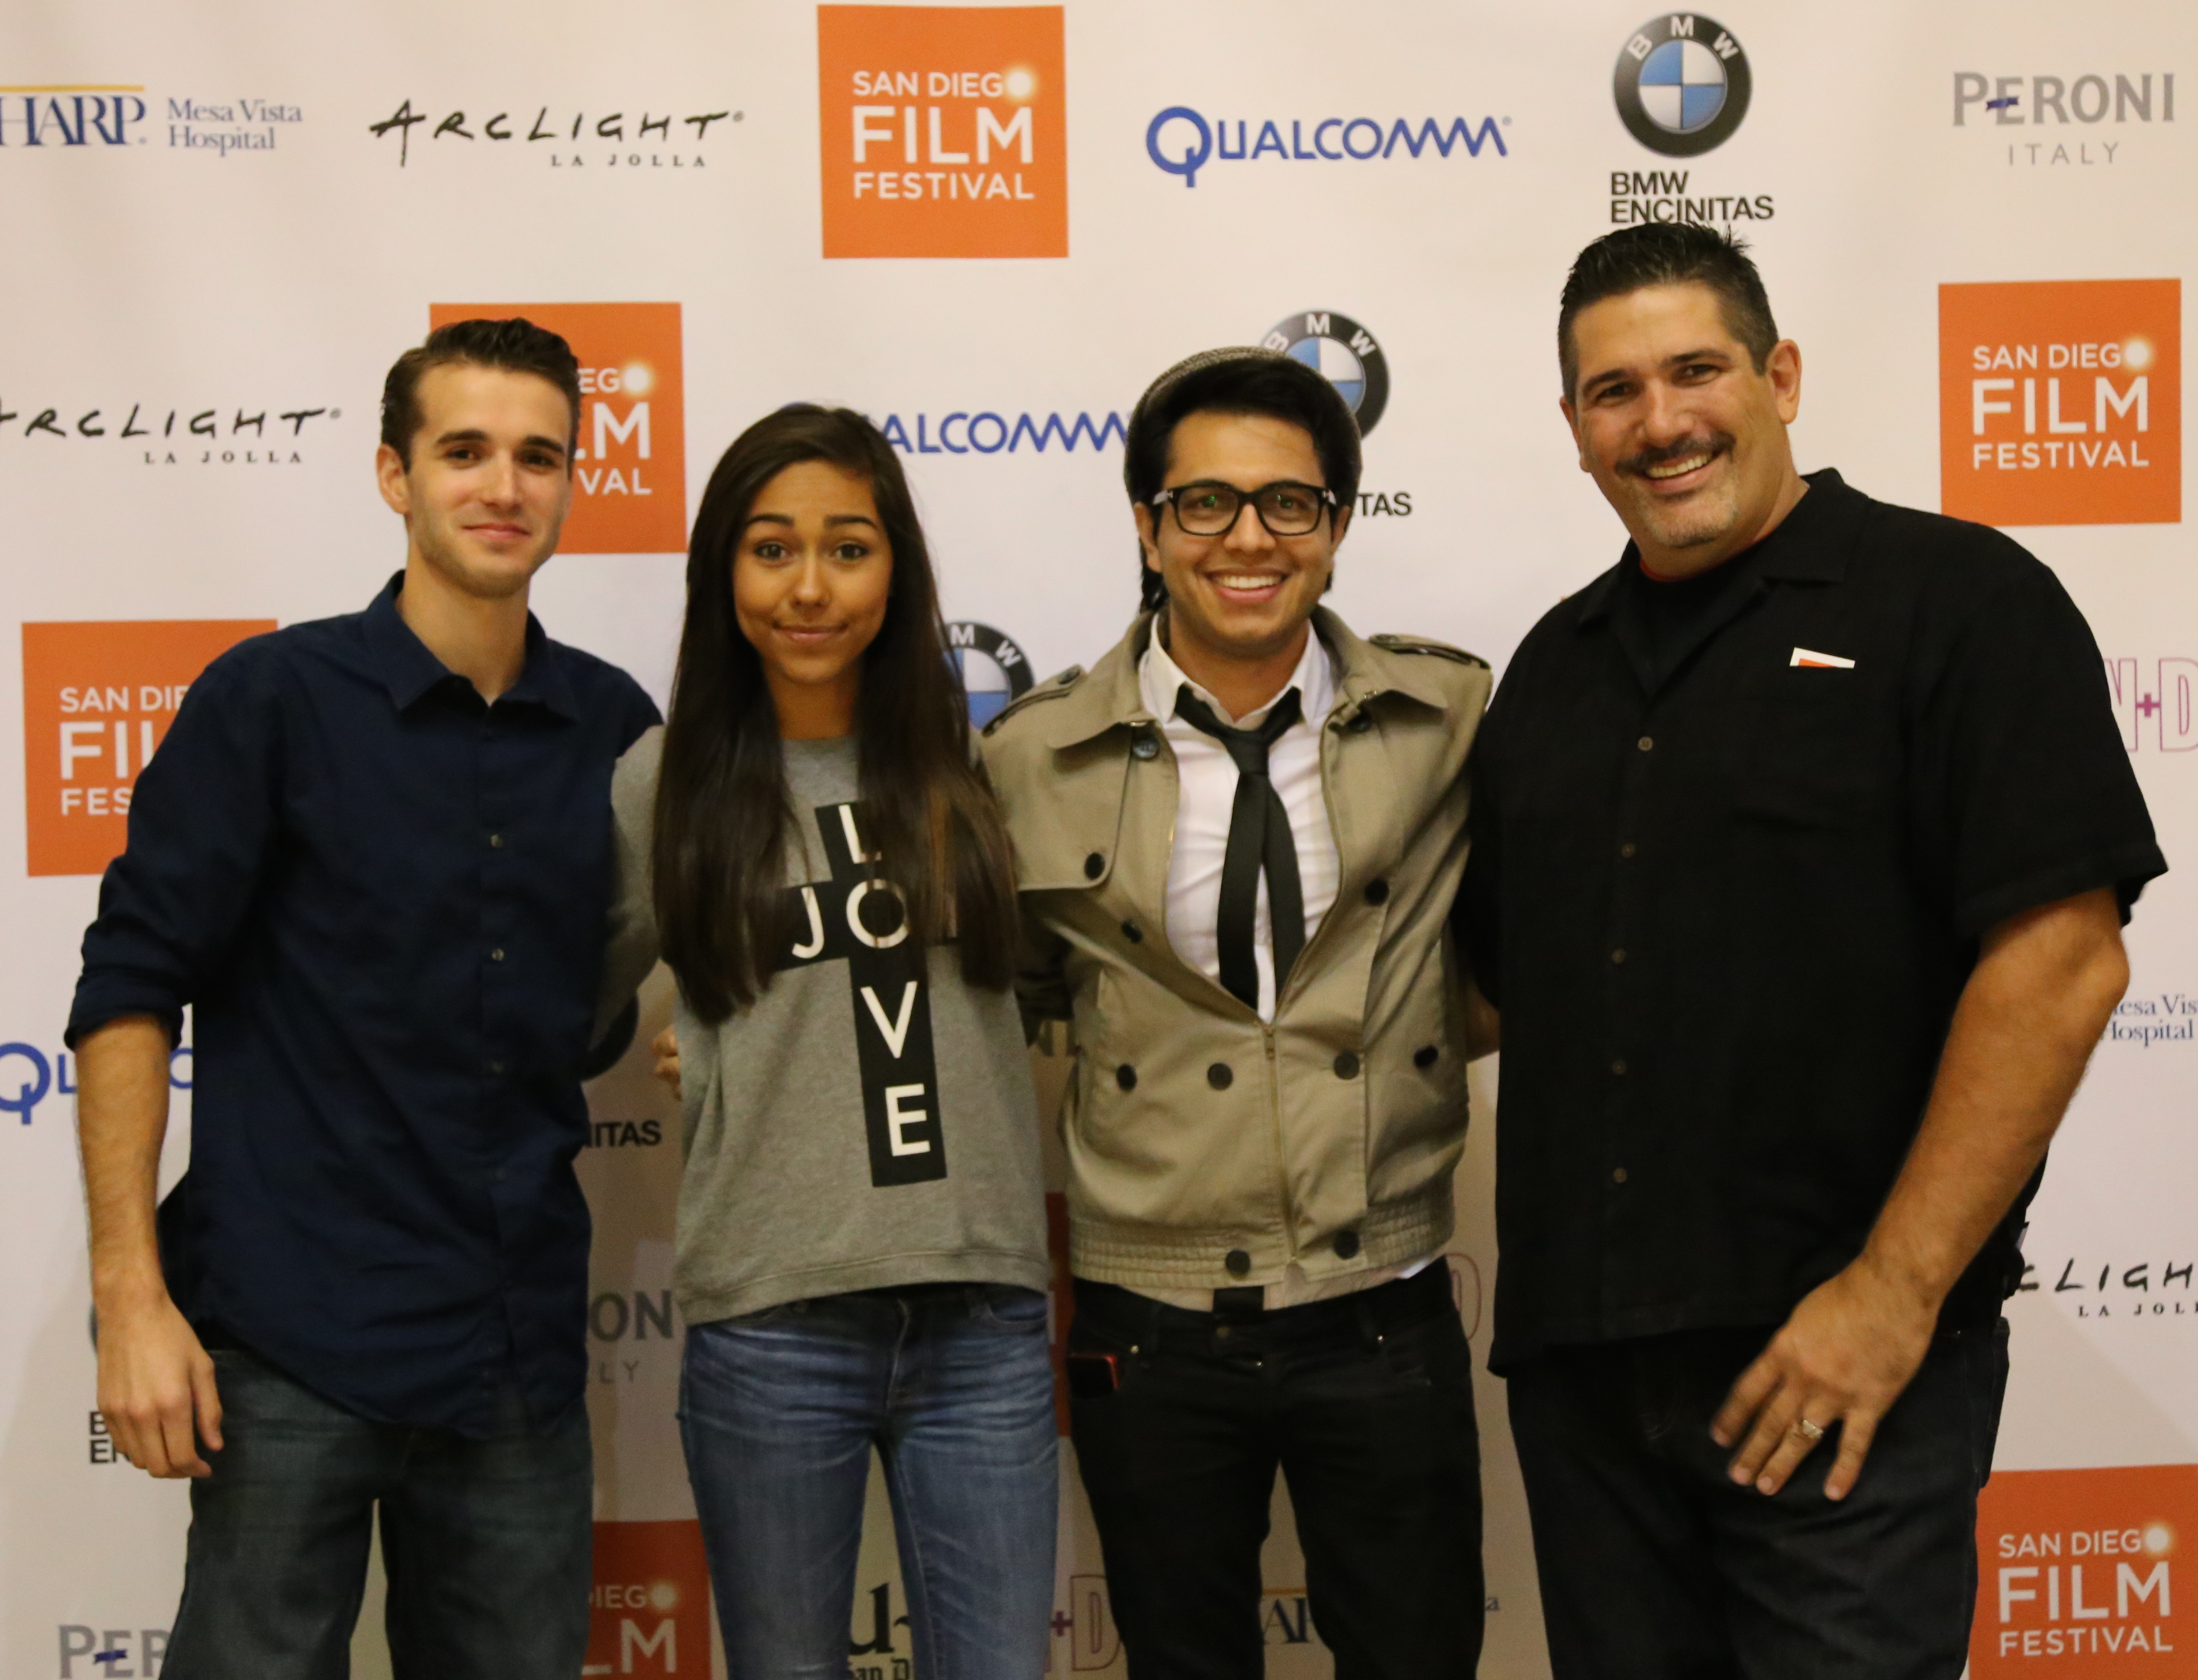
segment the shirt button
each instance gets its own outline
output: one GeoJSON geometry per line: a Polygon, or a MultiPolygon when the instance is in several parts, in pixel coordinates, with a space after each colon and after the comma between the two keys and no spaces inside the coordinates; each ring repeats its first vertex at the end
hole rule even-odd
{"type": "Polygon", "coordinates": [[[1333,1065],[1334,1073],[1339,1078],[1347,1080],[1354,1078],[1359,1071],[1360,1062],[1357,1054],[1346,1050],[1339,1054],[1334,1059],[1333,1065]]]}
{"type": "Polygon", "coordinates": [[[1654,744],[1653,737],[1644,734],[1638,740],[1637,744],[1639,751],[1645,753],[1651,751],[1654,744]]]}
{"type": "Polygon", "coordinates": [[[1121,925],[1121,931],[1125,938],[1132,945],[1141,943],[1143,937],[1142,930],[1133,921],[1125,921],[1121,925]]]}
{"type": "Polygon", "coordinates": [[[1095,852],[1087,855],[1084,863],[1084,872],[1088,880],[1096,881],[1104,871],[1105,863],[1102,854],[1095,852]]]}
{"type": "Polygon", "coordinates": [[[505,1071],[505,1063],[500,1060],[490,1060],[486,1064],[486,1070],[491,1076],[501,1076],[505,1071]]]}
{"type": "Polygon", "coordinates": [[[1618,948],[1612,950],[1610,961],[1614,964],[1622,964],[1625,962],[1627,954],[1624,948],[1618,948]]]}
{"type": "Polygon", "coordinates": [[[1233,1073],[1226,1063],[1217,1062],[1209,1066],[1207,1071],[1207,1078],[1210,1087],[1216,1090],[1228,1090],[1233,1080],[1233,1073]]]}
{"type": "Polygon", "coordinates": [[[1141,760],[1149,760],[1154,758],[1160,750],[1158,741],[1148,732],[1140,731],[1134,737],[1131,749],[1133,756],[1141,760]]]}
{"type": "Polygon", "coordinates": [[[1432,1067],[1439,1058],[1439,1052],[1438,1047],[1432,1045],[1425,1045],[1415,1051],[1413,1058],[1415,1066],[1423,1070],[1432,1067]]]}
{"type": "Polygon", "coordinates": [[[1247,1276],[1253,1264],[1248,1253],[1240,1248],[1230,1250],[1224,1258],[1224,1266],[1230,1275],[1239,1277],[1247,1276]]]}
{"type": "Polygon", "coordinates": [[[1389,894],[1389,887],[1386,880],[1377,879],[1368,883],[1364,891],[1364,901],[1370,905],[1379,905],[1385,903],[1389,894]]]}
{"type": "Polygon", "coordinates": [[[506,954],[504,949],[501,947],[492,948],[489,954],[491,962],[501,962],[504,961],[506,954]]]}
{"type": "Polygon", "coordinates": [[[487,838],[487,843],[491,848],[499,849],[503,846],[503,836],[499,833],[491,833],[487,838]]]}
{"type": "Polygon", "coordinates": [[[1622,1185],[1627,1182],[1629,1175],[1626,1169],[1621,1166],[1614,1169],[1612,1175],[1614,1183],[1622,1185]]]}
{"type": "Polygon", "coordinates": [[[1620,844],[1619,854],[1622,858],[1631,859],[1636,855],[1637,847],[1635,843],[1630,841],[1620,844]]]}
{"type": "Polygon", "coordinates": [[[1333,1249],[1338,1258],[1347,1260],[1356,1257],[1360,1251],[1360,1237],[1355,1230],[1346,1229],[1338,1233],[1334,1240],[1333,1249]]]}
{"type": "Polygon", "coordinates": [[[1115,1073],[1115,1079],[1119,1089],[1125,1093],[1134,1090],[1137,1082],[1137,1075],[1133,1066],[1124,1064],[1118,1067],[1115,1073]]]}
{"type": "Polygon", "coordinates": [[[1611,1071],[1614,1075],[1622,1077],[1627,1073],[1628,1065],[1625,1059],[1620,1058],[1613,1061],[1611,1064],[1611,1071]]]}

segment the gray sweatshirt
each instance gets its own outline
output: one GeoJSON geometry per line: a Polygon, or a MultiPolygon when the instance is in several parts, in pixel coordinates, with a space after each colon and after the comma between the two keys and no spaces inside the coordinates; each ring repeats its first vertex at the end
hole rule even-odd
{"type": "MultiPolygon", "coordinates": [[[[784,742],[791,808],[786,890],[795,900],[795,942],[755,1003],[715,1026],[699,1020],[680,999],[676,1015],[682,1072],[685,1166],[678,1211],[675,1284],[682,1314],[689,1324],[753,1313],[792,1299],[918,1282],[987,1281],[1044,1290],[1049,1281],[1037,1101],[1014,995],[966,985],[952,946],[921,950],[907,934],[898,896],[872,876],[858,820],[856,743],[852,740],[784,742]]],[[[659,956],[648,865],[662,730],[644,734],[619,761],[613,782],[617,869],[604,995],[614,1009],[628,998],[659,956]]]]}

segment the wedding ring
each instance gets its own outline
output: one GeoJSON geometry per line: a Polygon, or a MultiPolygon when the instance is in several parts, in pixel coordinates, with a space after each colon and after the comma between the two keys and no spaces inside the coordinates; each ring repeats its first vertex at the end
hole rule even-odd
{"type": "Polygon", "coordinates": [[[1797,1419],[1794,1427],[1794,1431],[1812,1444],[1820,1440],[1825,1432],[1823,1427],[1803,1417],[1797,1419]]]}

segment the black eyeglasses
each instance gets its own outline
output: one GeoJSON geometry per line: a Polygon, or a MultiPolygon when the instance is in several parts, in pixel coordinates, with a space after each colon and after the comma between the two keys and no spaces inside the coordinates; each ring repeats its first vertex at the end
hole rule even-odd
{"type": "Polygon", "coordinates": [[[1172,503],[1178,527],[1188,535],[1221,536],[1235,526],[1245,502],[1250,500],[1262,525],[1273,536],[1307,535],[1317,527],[1324,510],[1337,506],[1333,492],[1317,486],[1287,480],[1272,482],[1248,492],[1221,481],[1199,481],[1161,491],[1151,499],[1154,508],[1172,503]]]}

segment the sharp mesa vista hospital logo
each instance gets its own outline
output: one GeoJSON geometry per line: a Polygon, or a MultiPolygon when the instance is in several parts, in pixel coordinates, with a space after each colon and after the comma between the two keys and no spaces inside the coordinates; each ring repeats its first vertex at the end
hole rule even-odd
{"type": "Polygon", "coordinates": [[[233,154],[276,151],[282,133],[304,121],[299,106],[256,96],[177,96],[149,93],[142,84],[0,84],[0,153],[159,146],[224,160],[233,154]]]}
{"type": "Polygon", "coordinates": [[[1978,1680],[2021,1674],[2187,1676],[2198,1671],[2198,1633],[2178,1621],[2175,1583],[2183,1534],[2198,1535],[2198,1465],[2045,1471],[1995,1471],[1979,1499],[1980,1594],[1971,1633],[1969,1672],[1978,1680]]]}
{"type": "Polygon", "coordinates": [[[1062,10],[1060,7],[985,8],[822,5],[818,13],[823,256],[829,258],[892,257],[1002,258],[1067,256],[1067,209],[1062,10]]]}
{"type": "Polygon", "coordinates": [[[1731,33],[1713,20],[1691,13],[1660,16],[1636,31],[1621,49],[1614,78],[1614,92],[1619,115],[1631,135],[1649,149],[1671,157],[1696,156],[1718,147],[1737,130],[1746,114],[1752,91],[1752,77],[1747,55],[1731,33]]]}
{"type": "Polygon", "coordinates": [[[687,536],[681,305],[677,303],[433,305],[430,310],[431,328],[462,319],[520,317],[566,337],[580,363],[582,395],[574,462],[574,497],[558,548],[562,554],[667,553],[683,550],[687,536]]]}
{"type": "Polygon", "coordinates": [[[214,658],[243,639],[276,629],[274,620],[44,623],[22,625],[27,874],[33,875],[98,875],[123,850],[134,782],[164,738],[189,686],[214,658]]]}
{"type": "Polygon", "coordinates": [[[2180,282],[2167,280],[1951,283],[1939,287],[1942,508],[1951,515],[2003,526],[2178,522],[2180,519],[2180,282]]]}

